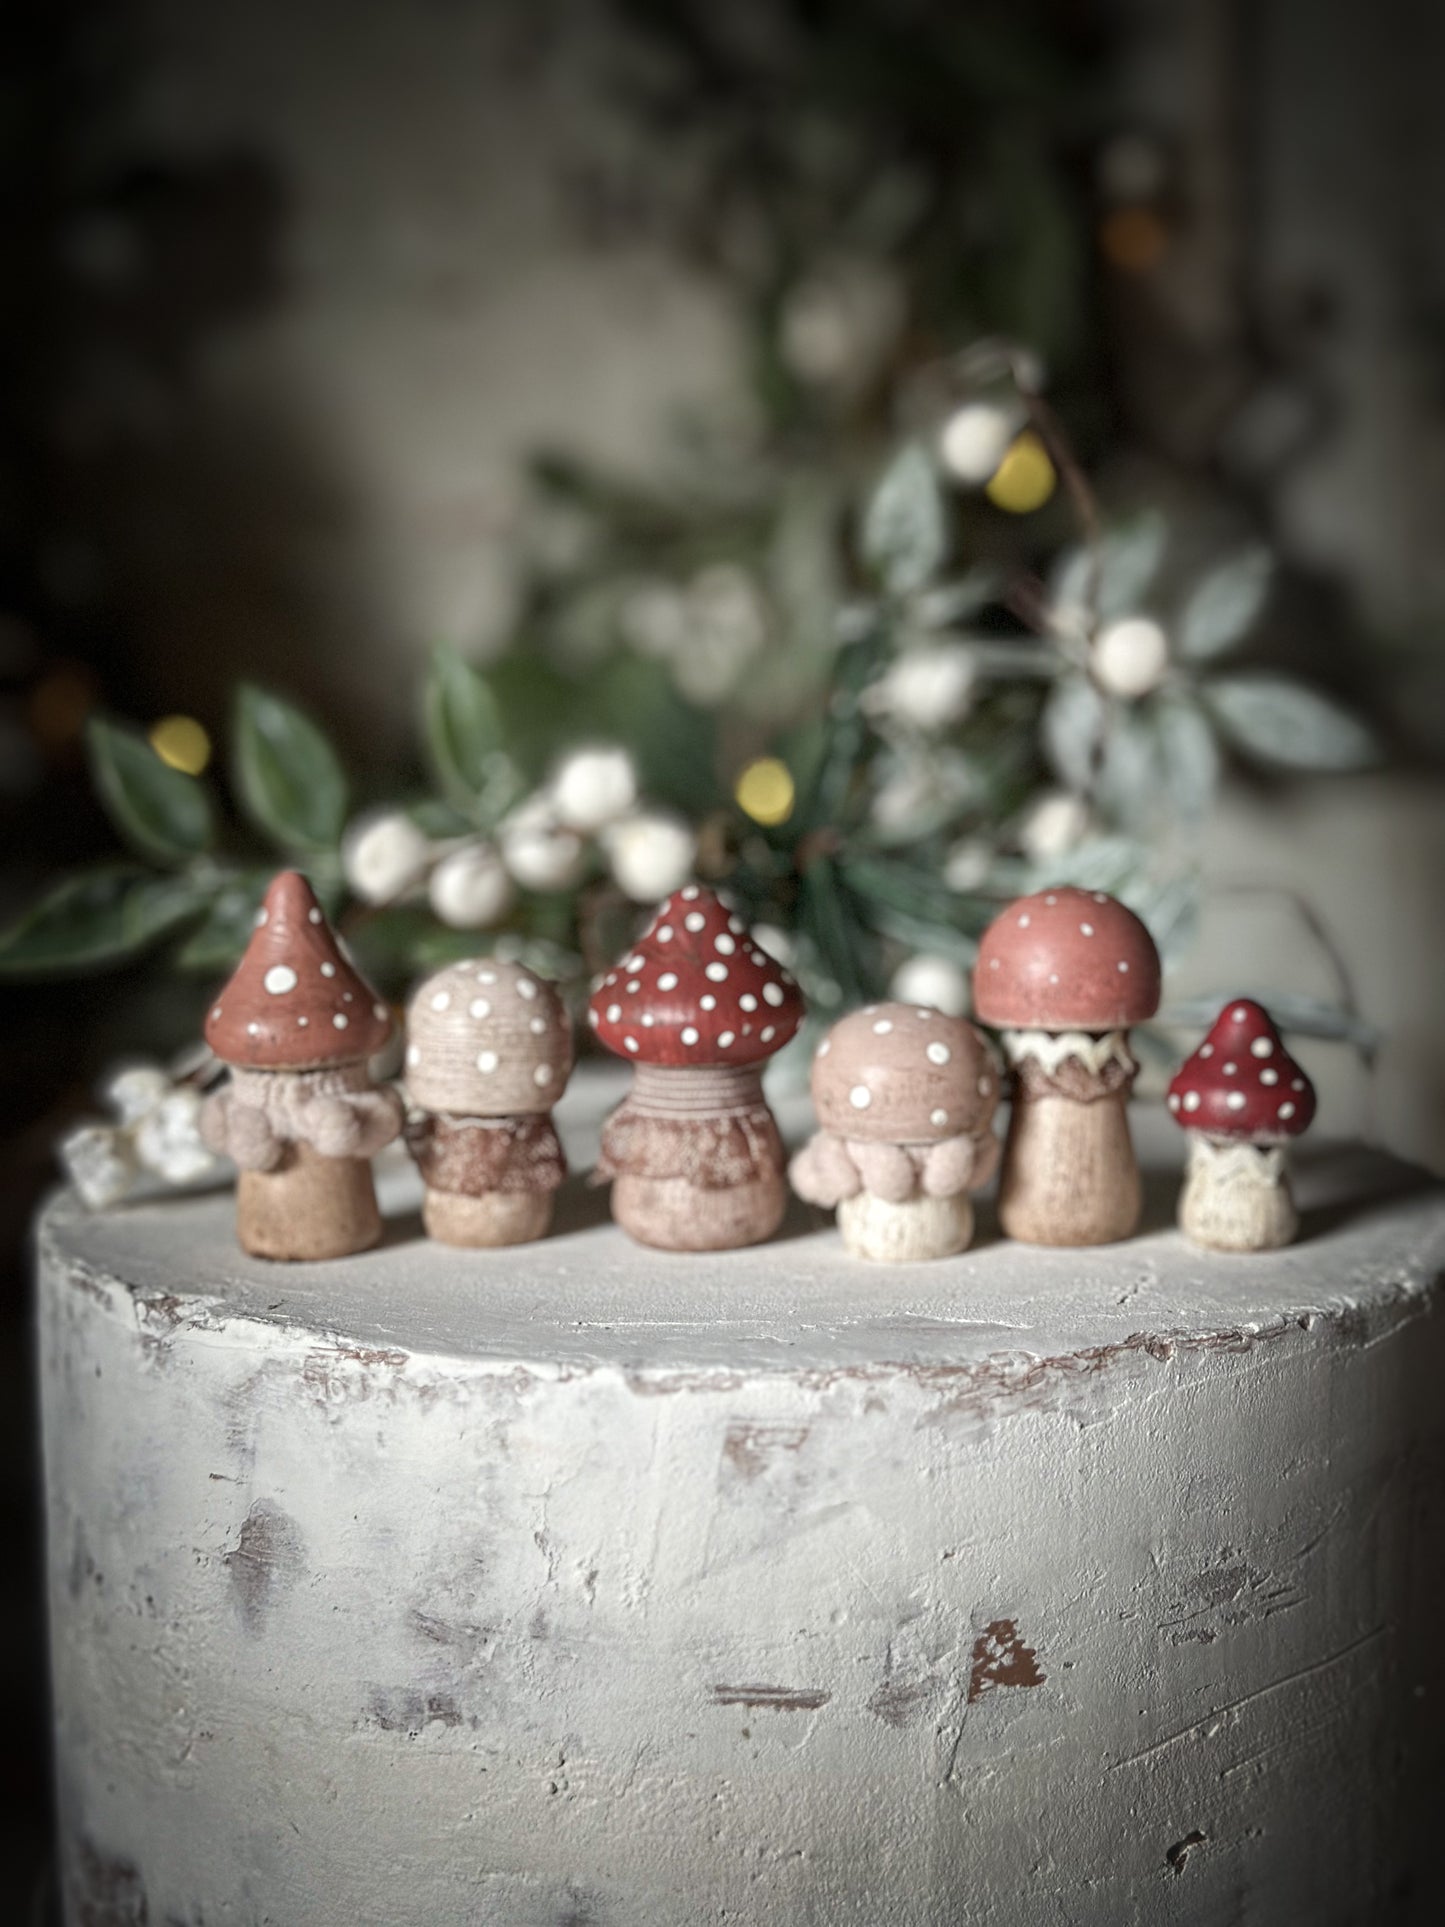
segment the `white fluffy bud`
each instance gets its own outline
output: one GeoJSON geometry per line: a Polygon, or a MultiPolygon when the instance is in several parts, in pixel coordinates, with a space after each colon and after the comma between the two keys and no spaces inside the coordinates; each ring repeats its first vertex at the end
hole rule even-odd
{"type": "Polygon", "coordinates": [[[172,1184],[186,1184],[212,1171],[217,1160],[201,1139],[199,1125],[201,1095],[190,1087],[171,1090],[139,1124],[134,1133],[135,1152],[141,1165],[172,1184]]]}
{"type": "Polygon", "coordinates": [[[759,923],[752,926],[752,934],[758,946],[785,968],[792,968],[797,959],[797,945],[791,932],[767,923],[759,923]]]}
{"type": "Polygon", "coordinates": [[[504,916],[512,900],[513,884],[494,845],[480,842],[466,845],[449,853],[434,867],[427,886],[431,907],[440,920],[455,929],[490,928],[504,916]]]}
{"type": "Polygon", "coordinates": [[[130,1065],[112,1074],[102,1086],[101,1096],[113,1110],[123,1126],[132,1125],[155,1109],[171,1090],[171,1079],[158,1065],[130,1065]]]}
{"type": "Polygon", "coordinates": [[[1123,698],[1139,698],[1158,686],[1168,666],[1168,641],[1161,626],[1149,618],[1131,617],[1108,624],[1098,635],[1092,647],[1092,671],[1097,682],[1111,693],[1123,698]]]}
{"type": "Polygon", "coordinates": [[[637,811],[614,823],[604,836],[604,847],[610,871],[624,894],[637,903],[650,903],[666,897],[686,882],[694,869],[697,845],[694,830],[679,817],[656,811],[637,811]]]}
{"type": "Polygon", "coordinates": [[[942,874],[945,884],[951,889],[965,894],[978,890],[988,879],[994,863],[994,852],[990,844],[981,838],[964,838],[950,848],[945,857],[942,874]]]}
{"type": "Polygon", "coordinates": [[[432,857],[432,843],[413,821],[401,811],[387,809],[366,815],[351,823],[342,839],[341,856],[344,875],[353,893],[367,904],[380,905],[392,902],[414,888],[425,874],[432,857]]]}
{"type": "Polygon", "coordinates": [[[1065,792],[1048,792],[1037,800],[1020,823],[1018,833],[1020,844],[1026,854],[1036,862],[1047,861],[1066,854],[1078,844],[1088,828],[1088,810],[1082,799],[1065,792]]]}
{"type": "Polygon", "coordinates": [[[887,717],[920,731],[937,732],[955,725],[966,716],[971,705],[976,675],[974,656],[965,644],[945,644],[934,647],[911,649],[898,656],[865,694],[865,706],[871,714],[887,717]]]}
{"type": "Polygon", "coordinates": [[[625,814],[637,800],[636,772],[629,754],[622,748],[600,747],[577,750],[565,758],[551,782],[551,799],[560,823],[583,834],[596,833],[625,814]]]}
{"type": "Polygon", "coordinates": [[[1024,410],[976,400],[960,407],[947,419],[938,437],[938,452],[942,466],[954,478],[967,486],[982,487],[993,477],[1024,422],[1024,410]]]}
{"type": "Polygon", "coordinates": [[[58,1155],[67,1176],[84,1204],[91,1209],[101,1209],[118,1202],[127,1195],[135,1175],[134,1161],[127,1139],[114,1128],[103,1126],[84,1126],[67,1135],[58,1146],[58,1155]]]}
{"type": "Polygon", "coordinates": [[[559,823],[551,796],[538,792],[523,802],[500,826],[499,837],[503,862],[513,878],[525,888],[540,891],[567,890],[579,880],[584,864],[584,847],[580,835],[559,823]]]}
{"type": "Polygon", "coordinates": [[[921,953],[907,959],[896,971],[890,983],[890,995],[899,1001],[930,1006],[950,1016],[964,1015],[969,1007],[969,987],[965,972],[954,959],[936,953],[921,953]]]}

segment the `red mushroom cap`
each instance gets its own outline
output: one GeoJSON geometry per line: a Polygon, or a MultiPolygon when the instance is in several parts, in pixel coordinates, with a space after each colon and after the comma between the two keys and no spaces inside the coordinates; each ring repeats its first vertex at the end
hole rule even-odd
{"type": "Polygon", "coordinates": [[[1155,1014],[1160,997],[1160,962],[1154,942],[1142,921],[1114,898],[1102,892],[1062,886],[1016,900],[994,920],[982,937],[973,976],[975,1012],[983,1022],[1014,1029],[1106,1031],[1126,1028],[1155,1014]]]}
{"type": "Polygon", "coordinates": [[[1266,1008],[1250,999],[1237,999],[1226,1005],[1205,1039],[1170,1081],[1167,1106],[1181,1127],[1214,1135],[1261,1141],[1278,1140],[1305,1132],[1315,1115],[1316,1096],[1309,1078],[1289,1054],[1266,1008]]]}
{"type": "Polygon", "coordinates": [[[602,980],[590,999],[589,1018],[601,1044],[620,1057],[668,1067],[756,1063],[780,1050],[794,1034],[804,1014],[804,1001],[793,977],[755,943],[741,919],[728,911],[713,891],[691,883],[668,897],[632,950],[602,980]]]}
{"type": "Polygon", "coordinates": [[[270,883],[243,958],[209,1010],[205,1025],[205,1039],[220,1060],[239,1067],[272,1070],[299,1070],[362,1060],[379,1050],[392,1034],[392,1012],[343,954],[305,876],[285,870],[270,883]]]}

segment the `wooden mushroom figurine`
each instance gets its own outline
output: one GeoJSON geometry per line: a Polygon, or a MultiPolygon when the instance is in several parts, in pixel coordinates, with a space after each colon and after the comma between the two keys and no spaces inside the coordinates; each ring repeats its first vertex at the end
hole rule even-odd
{"type": "Polygon", "coordinates": [[[237,1231],[242,1248],[257,1256],[285,1261],[340,1257],[372,1247],[382,1233],[369,1160],[399,1134],[404,1114],[396,1091],[373,1086],[366,1063],[392,1036],[392,1013],[343,954],[305,877],[288,870],[272,880],[247,949],[205,1020],[205,1040],[232,1072],[226,1088],[208,1100],[200,1122],[206,1143],[238,1164],[237,1231]]]}
{"type": "Polygon", "coordinates": [[[470,1247],[509,1246],[543,1237],[550,1227],[555,1192],[566,1176],[566,1162],[550,1115],[573,1068],[572,1026],[555,988],[520,964],[483,957],[452,964],[422,982],[408,1004],[405,1082],[414,1111],[407,1124],[407,1143],[426,1184],[422,1216],[429,1235],[444,1243],[470,1247]]]}
{"type": "Polygon", "coordinates": [[[995,919],[982,938],[974,973],[974,1012],[983,1022],[1000,1027],[1012,1075],[1012,1111],[1000,1179],[999,1218],[1007,1235],[1024,1242],[1060,1246],[1098,1245],[1128,1237],[1137,1225],[1143,1195],[1128,1125],[1127,1102],[1138,1069],[1127,1042],[1127,1028],[1155,1014],[1160,994],[1160,962],[1145,925],[1121,903],[1101,892],[1062,886],[1017,900],[995,919]]]}
{"type": "Polygon", "coordinates": [[[991,1129],[1000,1083],[986,1041],[970,1023],[923,1005],[889,1002],[860,1009],[836,1023],[820,1044],[812,1065],[811,1088],[821,1129],[791,1163],[793,1189],[810,1202],[836,1209],[844,1243],[856,1257],[903,1263],[941,1257],[966,1249],[973,1235],[973,1214],[967,1192],[987,1182],[998,1162],[999,1144],[991,1129]]]}
{"type": "Polygon", "coordinates": [[[761,1088],[761,1065],[792,1038],[803,1016],[803,999],[792,976],[753,942],[743,923],[709,890],[691,883],[669,897],[628,956],[602,978],[590,1001],[589,1018],[602,1045],[635,1065],[631,1091],[605,1124],[597,1176],[612,1179],[612,1211],[617,1222],[638,1242],[672,1250],[726,1249],[763,1241],[777,1229],[786,1207],[785,1152],[761,1088]]]}
{"type": "Polygon", "coordinates": [[[1285,1141],[1306,1131],[1313,1118],[1317,1099],[1310,1080],[1290,1056],[1266,1008],[1243,997],[1226,1005],[1205,1039],[1174,1077],[1168,1089],[1168,1109],[1190,1138],[1188,1170],[1180,1201],[1179,1220],[1183,1232],[1198,1245],[1221,1251],[1250,1252],[1287,1246],[1299,1227],[1285,1164],[1285,1141]]]}

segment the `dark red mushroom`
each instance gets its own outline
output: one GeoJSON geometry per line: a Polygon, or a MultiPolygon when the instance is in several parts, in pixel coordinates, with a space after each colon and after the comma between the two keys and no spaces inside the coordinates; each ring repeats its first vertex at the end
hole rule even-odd
{"type": "Polygon", "coordinates": [[[1190,1136],[1189,1166],[1180,1202],[1180,1226],[1192,1240],[1213,1250],[1248,1251],[1278,1248],[1292,1241],[1298,1225],[1283,1154],[1286,1141],[1303,1133],[1313,1120],[1317,1101],[1311,1081],[1289,1053],[1267,1009],[1251,999],[1238,998],[1225,1006],[1207,1036],[1170,1082],[1167,1100],[1169,1111],[1190,1136]]]}
{"type": "Polygon", "coordinates": [[[381,1232],[369,1160],[401,1130],[403,1111],[395,1091],[373,1087],[366,1061],[387,1042],[392,1030],[392,1013],[342,952],[305,877],[288,870],[272,880],[241,962],[207,1014],[205,1041],[233,1071],[227,1087],[207,1102],[200,1121],[207,1144],[238,1164],[237,1226],[240,1243],[255,1255],[285,1260],[342,1256],[375,1244],[381,1232]]]}
{"type": "Polygon", "coordinates": [[[617,1221],[638,1241],[668,1249],[720,1249],[758,1242],[775,1232],[785,1207],[784,1151],[761,1089],[761,1065],[792,1038],[804,1014],[803,998],[792,976],[754,942],[742,921],[709,890],[692,883],[670,896],[625,958],[598,982],[588,1013],[600,1043],[636,1066],[632,1090],[605,1125],[597,1176],[613,1180],[612,1209],[617,1221]]]}
{"type": "Polygon", "coordinates": [[[1129,1236],[1137,1223],[1143,1193],[1127,1122],[1127,1102],[1138,1068],[1128,1047],[1127,1028],[1154,1015],[1160,996],[1160,961],[1151,936],[1139,917],[1104,892],[1062,886],[1014,901],[985,931],[974,971],[974,1011],[983,1022],[998,1026],[1012,1071],[1013,1105],[1000,1182],[1000,1221],[1010,1236],[1026,1242],[1067,1246],[1101,1244],[1129,1236]]]}

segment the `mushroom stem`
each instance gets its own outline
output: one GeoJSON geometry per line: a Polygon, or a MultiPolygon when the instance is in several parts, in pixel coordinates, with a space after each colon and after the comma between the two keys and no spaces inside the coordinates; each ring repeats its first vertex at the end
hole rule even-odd
{"type": "Polygon", "coordinates": [[[1186,1236],[1204,1248],[1232,1252],[1254,1252],[1285,1247],[1295,1238],[1298,1222],[1281,1145],[1212,1138],[1203,1133],[1191,1133],[1188,1172],[1180,1200],[1179,1223],[1186,1236]]]}
{"type": "Polygon", "coordinates": [[[237,1186],[237,1236],[243,1248],[253,1256],[277,1260],[312,1261],[333,1258],[368,1249],[379,1242],[383,1229],[367,1157],[328,1157],[303,1140],[288,1144],[274,1169],[240,1171],[237,1186]]]}
{"type": "Polygon", "coordinates": [[[554,1195],[551,1191],[533,1192],[487,1191],[474,1196],[429,1188],[425,1191],[422,1215],[425,1228],[432,1240],[457,1247],[488,1249],[534,1241],[546,1235],[552,1223],[554,1195]]]}
{"type": "Polygon", "coordinates": [[[1125,1240],[1136,1229],[1142,1205],[1142,1183],[1129,1131],[1127,1105],[1136,1069],[1121,1031],[1103,1034],[1006,1032],[1003,1039],[1014,1069],[1014,1094],[999,1189],[999,1222],[1008,1236],[1022,1242],[1065,1248],[1125,1240]]]}
{"type": "Polygon", "coordinates": [[[967,1248],[972,1238],[975,1219],[969,1198],[963,1193],[948,1197],[917,1196],[898,1203],[885,1200],[865,1189],[837,1205],[837,1220],[846,1248],[856,1257],[886,1263],[925,1261],[953,1255],[967,1248]]]}
{"type": "Polygon", "coordinates": [[[407,1144],[425,1183],[423,1220],[429,1235],[440,1242],[471,1248],[492,1248],[539,1239],[550,1229],[555,1193],[567,1174],[565,1158],[549,1113],[482,1118],[420,1113],[407,1124],[407,1144]]]}
{"type": "Polygon", "coordinates": [[[639,1242],[669,1250],[725,1249],[763,1241],[776,1231],[786,1209],[785,1153],[762,1091],[758,1065],[667,1067],[638,1063],[629,1095],[606,1122],[597,1175],[613,1178],[612,1209],[616,1221],[639,1242]]]}

